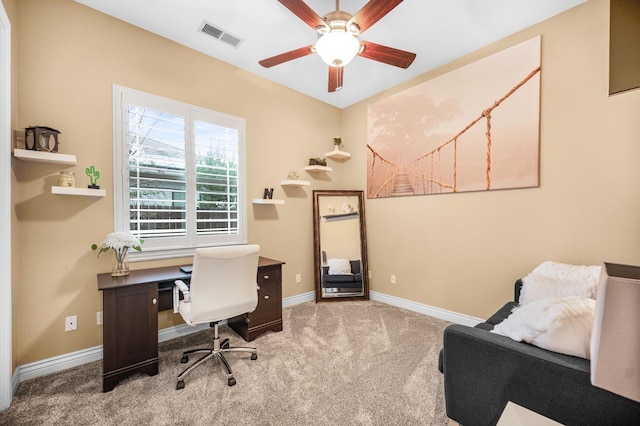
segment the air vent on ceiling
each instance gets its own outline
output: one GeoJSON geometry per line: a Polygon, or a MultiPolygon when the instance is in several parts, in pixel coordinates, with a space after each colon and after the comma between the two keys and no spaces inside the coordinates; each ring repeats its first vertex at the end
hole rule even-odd
{"type": "Polygon", "coordinates": [[[230,33],[218,26],[207,21],[203,21],[199,28],[199,31],[213,37],[234,47],[237,48],[244,40],[230,33]]]}

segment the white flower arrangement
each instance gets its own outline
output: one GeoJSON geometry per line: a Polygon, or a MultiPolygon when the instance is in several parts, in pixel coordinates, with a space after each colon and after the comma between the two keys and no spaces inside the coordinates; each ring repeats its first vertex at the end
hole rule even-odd
{"type": "Polygon", "coordinates": [[[98,258],[101,253],[113,250],[115,254],[115,263],[111,275],[114,276],[121,276],[129,274],[129,269],[126,257],[129,249],[133,249],[137,251],[141,251],[141,246],[144,241],[139,239],[129,232],[118,231],[108,234],[100,247],[96,243],[91,246],[92,250],[98,250],[98,258]]]}
{"type": "MultiPolygon", "coordinates": [[[[117,231],[107,235],[103,242],[98,252],[98,258],[102,252],[106,252],[112,249],[115,251],[117,256],[120,254],[125,254],[131,248],[137,251],[141,251],[141,246],[144,241],[139,239],[129,232],[117,231]]],[[[91,246],[92,250],[97,250],[99,247],[96,243],[91,246]]]]}

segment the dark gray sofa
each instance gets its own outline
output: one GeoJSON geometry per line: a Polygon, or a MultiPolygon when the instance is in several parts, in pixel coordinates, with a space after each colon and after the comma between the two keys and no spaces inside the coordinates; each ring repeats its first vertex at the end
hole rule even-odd
{"type": "Polygon", "coordinates": [[[590,384],[590,361],[546,350],[490,332],[493,327],[507,317],[519,299],[522,283],[519,279],[515,285],[515,301],[508,303],[486,321],[475,326],[451,325],[444,330],[443,348],[440,353],[439,368],[444,374],[444,386],[447,416],[464,426],[483,425],[496,425],[506,404],[510,401],[565,425],[640,425],[640,403],[627,399],[590,384]]]}
{"type": "Polygon", "coordinates": [[[322,266],[322,288],[362,288],[361,260],[350,260],[351,274],[347,275],[329,275],[329,266],[322,266]]]}

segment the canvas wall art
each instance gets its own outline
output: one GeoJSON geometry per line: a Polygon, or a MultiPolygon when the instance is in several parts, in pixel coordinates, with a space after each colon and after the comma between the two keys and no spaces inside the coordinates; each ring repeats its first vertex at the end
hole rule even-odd
{"type": "Polygon", "coordinates": [[[539,185],[539,126],[540,104],[540,36],[514,46],[369,105],[367,112],[368,127],[367,154],[367,194],[369,198],[422,195],[474,191],[535,187],[539,185]]]}

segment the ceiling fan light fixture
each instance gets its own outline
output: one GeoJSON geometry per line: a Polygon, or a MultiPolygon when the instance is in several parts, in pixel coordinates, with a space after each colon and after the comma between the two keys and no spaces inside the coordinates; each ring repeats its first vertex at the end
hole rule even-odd
{"type": "Polygon", "coordinates": [[[321,36],[316,43],[315,48],[316,51],[325,63],[331,66],[344,66],[350,62],[360,49],[360,44],[357,38],[353,35],[346,31],[334,29],[327,34],[321,36]]]}

